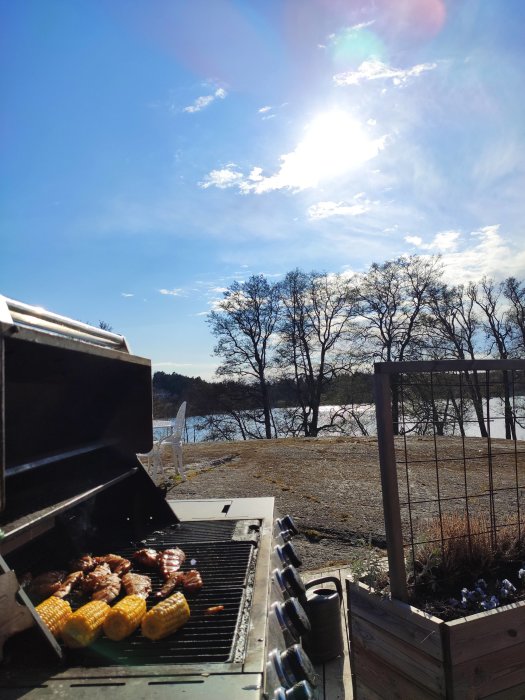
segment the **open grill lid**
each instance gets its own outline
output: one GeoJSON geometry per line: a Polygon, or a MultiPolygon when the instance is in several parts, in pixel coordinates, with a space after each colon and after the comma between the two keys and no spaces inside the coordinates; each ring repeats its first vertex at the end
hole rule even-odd
{"type": "Polygon", "coordinates": [[[151,365],[149,360],[131,354],[124,337],[54,314],[0,296],[0,525],[6,538],[15,530],[31,528],[60,501],[62,510],[68,499],[74,504],[93,489],[102,488],[105,483],[114,483],[140,467],[135,454],[150,451],[152,444],[152,424],[151,365]]]}

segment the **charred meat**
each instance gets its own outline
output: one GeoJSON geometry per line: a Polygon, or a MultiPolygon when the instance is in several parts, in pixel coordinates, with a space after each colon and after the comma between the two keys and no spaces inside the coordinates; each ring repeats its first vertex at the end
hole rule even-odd
{"type": "Polygon", "coordinates": [[[159,591],[154,594],[154,597],[159,598],[164,598],[170,595],[179,584],[183,582],[184,574],[179,571],[173,573],[169,576],[164,584],[159,591]]]}
{"type": "Polygon", "coordinates": [[[111,570],[111,572],[121,576],[126,573],[131,569],[131,563],[128,559],[112,553],[102,556],[98,556],[94,558],[97,565],[107,564],[111,570]]]}
{"type": "Polygon", "coordinates": [[[66,571],[54,570],[39,575],[34,578],[27,587],[27,591],[31,598],[36,599],[45,599],[53,595],[60,587],[62,582],[66,576],[66,571]]]}
{"type": "Polygon", "coordinates": [[[159,553],[157,559],[157,564],[164,579],[167,580],[171,574],[177,572],[185,561],[185,553],[179,548],[172,549],[167,549],[159,553]]]}
{"type": "Polygon", "coordinates": [[[122,585],[123,585],[127,595],[136,595],[146,599],[149,595],[152,589],[151,579],[148,576],[134,573],[126,573],[122,578],[122,585]]]}
{"type": "Polygon", "coordinates": [[[203,582],[199,571],[192,569],[182,575],[182,583],[185,591],[192,593],[199,591],[203,586],[203,582]]]}
{"type": "Polygon", "coordinates": [[[132,557],[136,563],[142,566],[152,568],[156,568],[158,564],[158,559],[159,553],[157,550],[149,548],[145,548],[135,552],[132,557]]]}
{"type": "Polygon", "coordinates": [[[91,594],[99,587],[106,577],[112,573],[109,565],[105,563],[97,566],[94,570],[84,577],[82,586],[83,590],[87,594],[91,594]]]}
{"type": "Polygon", "coordinates": [[[59,588],[53,593],[53,596],[63,598],[68,595],[76,585],[80,583],[84,575],[82,571],[77,571],[67,575],[61,583],[59,588]]]}
{"type": "Polygon", "coordinates": [[[108,573],[105,578],[101,579],[99,583],[94,590],[91,597],[92,600],[101,600],[110,603],[119,595],[121,587],[121,580],[118,574],[114,573],[108,573]]]}
{"type": "Polygon", "coordinates": [[[89,554],[85,554],[78,558],[73,560],[69,564],[69,571],[73,572],[80,571],[84,573],[88,573],[96,567],[97,563],[93,557],[89,554]]]}

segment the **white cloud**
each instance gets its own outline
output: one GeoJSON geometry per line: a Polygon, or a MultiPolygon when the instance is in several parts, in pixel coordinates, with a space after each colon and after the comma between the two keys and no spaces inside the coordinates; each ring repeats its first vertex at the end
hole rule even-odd
{"type": "Polygon", "coordinates": [[[265,113],[271,110],[273,108],[270,106],[262,106],[258,111],[258,113],[265,113]]]}
{"type": "Polygon", "coordinates": [[[215,99],[223,99],[227,96],[227,92],[222,88],[217,88],[213,94],[198,97],[192,104],[183,108],[183,112],[192,113],[198,112],[210,105],[215,99]]]}
{"type": "Polygon", "coordinates": [[[128,293],[122,292],[121,295],[123,297],[129,298],[130,297],[134,297],[134,294],[132,293],[128,293]]]}
{"type": "Polygon", "coordinates": [[[244,177],[242,173],[233,169],[234,165],[228,165],[227,167],[220,169],[213,170],[207,175],[203,181],[199,182],[199,186],[204,189],[206,189],[212,186],[221,189],[226,189],[235,185],[242,181],[244,177]]]}
{"type": "Polygon", "coordinates": [[[183,292],[184,291],[180,288],[175,288],[170,290],[166,289],[160,289],[158,290],[160,294],[164,295],[177,296],[181,296],[183,292]]]}
{"type": "Polygon", "coordinates": [[[432,70],[437,67],[437,63],[430,63],[418,64],[410,68],[404,69],[394,68],[376,59],[371,59],[361,63],[357,70],[340,73],[335,75],[333,79],[336,85],[340,86],[353,85],[358,85],[362,82],[366,81],[384,79],[391,79],[396,86],[405,84],[409,78],[420,76],[424,72],[432,70]]]}
{"type": "Polygon", "coordinates": [[[297,191],[318,186],[319,182],[337,178],[360,167],[366,162],[374,158],[384,149],[387,139],[386,135],[376,139],[369,138],[367,131],[359,122],[346,112],[337,110],[321,114],[306,127],[304,137],[292,152],[280,156],[280,166],[277,172],[272,175],[264,176],[261,167],[254,167],[247,177],[230,166],[224,169],[211,171],[199,185],[204,188],[215,186],[223,189],[235,185],[245,194],[252,192],[258,194],[283,189],[289,189],[297,191]]]}
{"type": "Polygon", "coordinates": [[[335,216],[357,216],[366,213],[371,209],[372,204],[369,200],[359,201],[359,196],[357,196],[354,203],[327,201],[319,202],[309,207],[307,211],[308,217],[312,220],[316,220],[323,219],[335,216]]]}
{"type": "Polygon", "coordinates": [[[454,252],[457,248],[458,240],[460,237],[460,232],[451,230],[438,232],[429,243],[423,243],[421,236],[413,236],[409,235],[405,236],[405,241],[423,250],[431,251],[439,253],[446,252],[454,252]]]}
{"type": "Polygon", "coordinates": [[[467,283],[471,281],[478,281],[484,276],[500,281],[512,275],[522,279],[525,268],[525,251],[521,245],[515,243],[502,235],[499,223],[483,227],[470,233],[470,246],[465,246],[460,250],[443,250],[441,257],[444,267],[444,278],[452,284],[467,283]]]}

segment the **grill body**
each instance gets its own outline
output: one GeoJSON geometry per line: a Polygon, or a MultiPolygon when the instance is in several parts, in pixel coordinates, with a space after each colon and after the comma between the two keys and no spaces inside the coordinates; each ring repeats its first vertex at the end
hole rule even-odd
{"type": "MultiPolygon", "coordinates": [[[[275,565],[274,498],[188,501],[166,501],[135,455],[150,451],[152,444],[151,362],[131,354],[124,337],[0,297],[0,600],[8,603],[2,614],[11,623],[23,607],[27,630],[0,639],[3,659],[0,663],[0,696],[4,699],[61,697],[94,698],[101,688],[111,698],[129,697],[166,698],[180,692],[193,700],[219,698],[254,700],[272,696],[274,688],[266,687],[268,650],[286,647],[290,642],[286,634],[268,620],[275,589],[271,584],[271,573],[275,565]],[[155,643],[135,634],[121,643],[102,638],[86,650],[64,651],[42,625],[28,597],[18,587],[15,576],[66,568],[68,561],[85,553],[130,555],[139,548],[167,549],[178,545],[187,554],[183,569],[198,568],[205,584],[201,591],[187,596],[191,611],[190,621],[177,634],[155,643]],[[207,608],[224,605],[220,614],[208,615],[207,608]]],[[[163,584],[159,576],[152,574],[154,591],[163,584]]]]}

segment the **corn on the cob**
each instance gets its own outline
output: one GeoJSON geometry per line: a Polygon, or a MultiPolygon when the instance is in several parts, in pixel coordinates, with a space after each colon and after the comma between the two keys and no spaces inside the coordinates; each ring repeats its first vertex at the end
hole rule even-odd
{"type": "Polygon", "coordinates": [[[69,602],[55,596],[51,596],[36,606],[36,611],[38,612],[44,623],[55,637],[58,637],[65,623],[72,614],[72,610],[69,602]]]}
{"type": "Polygon", "coordinates": [[[100,633],[104,622],[111,609],[105,601],[96,600],[89,602],[74,612],[67,621],[62,630],[62,638],[67,647],[78,648],[90,645],[100,633]]]}
{"type": "Polygon", "coordinates": [[[156,640],[161,639],[175,632],[187,622],[190,616],[190,610],[185,597],[182,593],[178,592],[159,603],[150,610],[146,614],[142,621],[142,634],[146,637],[152,640],[156,640]]]}
{"type": "Polygon", "coordinates": [[[108,638],[114,641],[119,641],[127,637],[138,628],[146,612],[147,607],[145,599],[137,595],[128,595],[122,599],[112,607],[104,622],[103,626],[104,632],[108,638]]]}

